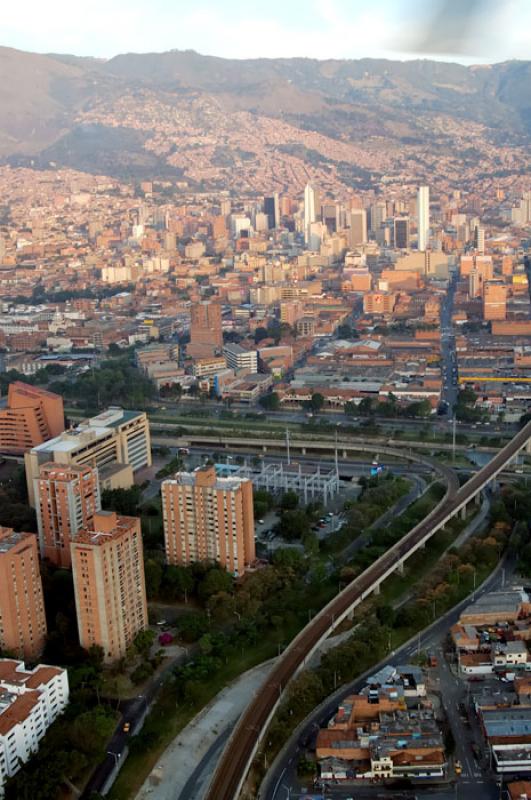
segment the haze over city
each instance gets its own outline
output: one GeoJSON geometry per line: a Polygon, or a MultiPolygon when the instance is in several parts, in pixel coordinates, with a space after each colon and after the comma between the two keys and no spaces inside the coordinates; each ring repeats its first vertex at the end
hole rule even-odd
{"type": "Polygon", "coordinates": [[[531,6],[522,0],[409,0],[240,3],[97,0],[81,11],[62,0],[38,3],[3,8],[0,53],[0,798],[20,800],[531,800],[531,494],[531,62],[528,58],[531,6]]]}

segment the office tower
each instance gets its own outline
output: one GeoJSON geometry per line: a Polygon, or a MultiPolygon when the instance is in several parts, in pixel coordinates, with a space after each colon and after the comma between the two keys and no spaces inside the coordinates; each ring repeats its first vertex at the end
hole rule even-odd
{"type": "Polygon", "coordinates": [[[485,248],[485,232],[483,227],[476,225],[474,229],[474,247],[478,254],[484,254],[485,248]]]}
{"type": "Polygon", "coordinates": [[[36,535],[32,533],[16,532],[9,528],[0,527],[0,648],[16,655],[32,661],[39,657],[43,649],[47,630],[46,623],[36,535]]]}
{"type": "Polygon", "coordinates": [[[477,270],[475,268],[470,271],[469,276],[469,289],[468,293],[470,299],[474,299],[480,297],[482,293],[482,285],[481,278],[477,270]]]}
{"type": "Polygon", "coordinates": [[[76,606],[80,643],[86,650],[95,644],[103,648],[105,662],[109,663],[125,657],[127,649],[139,632],[146,629],[148,624],[140,519],[119,516],[114,512],[99,511],[93,517],[93,530],[81,529],[76,535],[71,545],[72,565],[76,606]]]}
{"type": "Polygon", "coordinates": [[[309,242],[311,235],[311,225],[317,221],[317,217],[319,213],[319,195],[317,190],[315,189],[308,183],[305,188],[304,193],[304,234],[306,243],[309,242]]]}
{"type": "Polygon", "coordinates": [[[63,400],[61,396],[16,380],[9,385],[7,404],[5,409],[0,410],[0,450],[20,454],[60,434],[64,429],[64,419],[63,400]]]}
{"type": "Polygon", "coordinates": [[[134,482],[133,473],[151,464],[151,446],[149,424],[146,413],[123,409],[119,407],[111,407],[100,414],[81,423],[75,428],[64,432],[59,436],[31,449],[24,457],[29,501],[31,505],[35,506],[34,482],[39,476],[40,466],[49,462],[53,462],[64,465],[89,465],[98,467],[98,475],[101,489],[129,488],[134,482]]]}
{"type": "Polygon", "coordinates": [[[382,200],[377,203],[372,205],[370,209],[370,230],[373,235],[376,235],[379,231],[386,217],[386,203],[382,200]]]}
{"type": "Polygon", "coordinates": [[[429,247],[430,227],[430,216],[429,205],[430,201],[429,194],[429,186],[420,186],[418,190],[417,201],[418,250],[424,251],[429,247]]]}
{"type": "Polygon", "coordinates": [[[255,559],[255,543],[252,481],[238,477],[219,478],[213,465],[196,470],[194,473],[179,472],[171,479],[164,481],[161,486],[166,558],[169,564],[185,565],[204,560],[215,561],[232,573],[240,575],[255,559]]]}
{"type": "Polygon", "coordinates": [[[220,206],[220,212],[223,217],[227,217],[231,212],[232,208],[232,204],[230,199],[225,199],[221,201],[220,206]]]}
{"type": "Polygon", "coordinates": [[[408,249],[410,245],[409,220],[409,217],[398,217],[394,219],[394,247],[397,249],[408,249]]]}
{"type": "Polygon", "coordinates": [[[187,349],[188,354],[195,358],[213,356],[222,349],[223,344],[221,304],[214,301],[202,301],[193,305],[191,311],[190,343],[187,349]]]}
{"type": "Polygon", "coordinates": [[[272,196],[264,198],[264,213],[268,216],[268,228],[272,230],[280,226],[280,213],[279,196],[277,192],[272,196]]]}
{"type": "Polygon", "coordinates": [[[367,214],[365,209],[352,209],[350,212],[350,247],[353,248],[367,243],[367,214]]]}
{"type": "Polygon", "coordinates": [[[322,206],[322,220],[330,234],[335,233],[339,228],[339,209],[336,203],[324,203],[322,206]]]}
{"type": "Polygon", "coordinates": [[[70,544],[73,537],[81,528],[91,528],[94,516],[101,508],[100,493],[97,468],[89,466],[69,466],[53,463],[48,463],[41,466],[39,476],[35,481],[35,495],[41,557],[46,558],[59,567],[70,568],[71,564],[70,544]]]}
{"type": "MultiPolygon", "coordinates": [[[[66,669],[44,665],[39,665],[32,669],[26,669],[24,662],[6,658],[2,658],[0,664],[0,795],[4,797],[4,784],[7,778],[14,776],[35,753],[48,728],[62,713],[68,704],[69,696],[68,673],[66,669]]],[[[29,799],[30,793],[25,790],[24,795],[29,799]]]]}
{"type": "Polygon", "coordinates": [[[483,316],[485,321],[497,321],[506,319],[506,310],[507,290],[505,284],[493,282],[488,282],[484,284],[483,293],[483,316]]]}

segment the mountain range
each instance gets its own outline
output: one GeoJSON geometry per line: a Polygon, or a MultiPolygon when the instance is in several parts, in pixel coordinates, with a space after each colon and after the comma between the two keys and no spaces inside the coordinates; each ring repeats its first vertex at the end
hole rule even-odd
{"type": "Polygon", "coordinates": [[[525,165],[531,137],[531,61],[517,61],[476,67],[435,61],[276,59],[233,60],[201,55],[193,51],[120,55],[108,60],[54,54],[42,55],[0,47],[0,159],[16,165],[62,166],[119,177],[176,179],[195,189],[225,188],[229,177],[237,190],[253,191],[295,188],[309,178],[329,185],[363,186],[382,176],[403,174],[414,179],[444,162],[448,170],[485,161],[485,169],[503,172],[510,168],[499,153],[510,148],[517,171],[525,165]]]}

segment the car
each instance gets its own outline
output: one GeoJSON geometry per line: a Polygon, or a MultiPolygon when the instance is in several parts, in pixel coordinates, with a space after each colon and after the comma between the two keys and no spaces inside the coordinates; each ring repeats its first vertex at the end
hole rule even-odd
{"type": "Polygon", "coordinates": [[[130,729],[130,722],[125,722],[123,726],[123,732],[125,733],[129,733],[130,729]]]}
{"type": "Polygon", "coordinates": [[[258,522],[258,524],[262,524],[260,525],[264,524],[264,520],[263,519],[259,519],[258,522]]]}
{"type": "Polygon", "coordinates": [[[330,518],[334,517],[334,512],[328,512],[328,517],[330,518]]]}

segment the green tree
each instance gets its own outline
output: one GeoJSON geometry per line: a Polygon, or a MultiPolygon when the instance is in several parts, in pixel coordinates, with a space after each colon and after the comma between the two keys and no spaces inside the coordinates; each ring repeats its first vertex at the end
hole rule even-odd
{"type": "Polygon", "coordinates": [[[268,394],[261,397],[259,401],[260,405],[265,409],[271,411],[275,411],[279,410],[281,405],[279,397],[276,392],[272,392],[268,394]]]}

